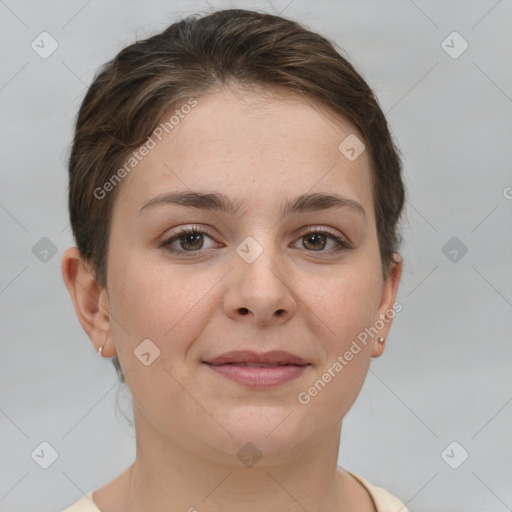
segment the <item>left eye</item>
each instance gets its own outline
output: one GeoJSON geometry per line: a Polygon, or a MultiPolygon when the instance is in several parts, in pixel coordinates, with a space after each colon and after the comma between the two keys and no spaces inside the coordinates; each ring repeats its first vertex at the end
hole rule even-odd
{"type": "Polygon", "coordinates": [[[302,246],[305,248],[311,248],[312,251],[321,252],[328,252],[323,250],[326,246],[328,241],[334,242],[335,246],[331,249],[334,252],[346,249],[349,249],[349,245],[341,238],[329,232],[323,231],[311,231],[301,236],[299,240],[303,238],[302,246]]]}

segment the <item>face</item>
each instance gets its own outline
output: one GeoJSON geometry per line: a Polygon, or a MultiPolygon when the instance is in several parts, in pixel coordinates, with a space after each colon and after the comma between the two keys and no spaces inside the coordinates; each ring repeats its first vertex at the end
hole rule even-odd
{"type": "Polygon", "coordinates": [[[376,337],[388,334],[390,319],[378,336],[360,336],[393,307],[397,281],[383,281],[373,206],[369,160],[366,152],[351,160],[337,147],[349,134],[363,138],[351,124],[336,117],[319,104],[292,93],[262,94],[224,90],[195,98],[197,102],[161,140],[122,181],[114,205],[109,244],[106,299],[111,317],[109,342],[114,344],[134,400],[138,438],[169,440],[203,456],[233,455],[249,441],[267,456],[310,445],[335,430],[359,393],[372,355],[381,353],[376,337]]]}

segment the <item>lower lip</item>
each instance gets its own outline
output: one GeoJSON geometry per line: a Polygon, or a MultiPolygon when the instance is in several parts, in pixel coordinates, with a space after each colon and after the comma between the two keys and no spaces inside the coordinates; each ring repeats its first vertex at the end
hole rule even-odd
{"type": "Polygon", "coordinates": [[[214,365],[206,363],[208,367],[220,375],[243,385],[256,388],[264,388],[277,386],[283,384],[301,376],[309,365],[300,366],[296,365],[291,365],[272,367],[252,367],[238,366],[230,364],[214,365]]]}

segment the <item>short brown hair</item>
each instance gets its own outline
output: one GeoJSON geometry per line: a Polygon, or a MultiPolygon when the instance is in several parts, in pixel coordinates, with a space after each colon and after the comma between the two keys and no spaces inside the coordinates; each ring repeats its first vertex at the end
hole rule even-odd
{"type": "MultiPolygon", "coordinates": [[[[401,242],[398,225],[405,199],[405,189],[401,173],[401,161],[383,113],[372,90],[349,62],[337,52],[331,42],[297,23],[279,16],[240,9],[226,9],[202,16],[194,15],[172,24],[161,33],[127,46],[99,70],[87,92],[77,116],[75,133],[69,160],[69,212],[74,238],[82,257],[93,267],[98,285],[106,287],[107,254],[112,209],[118,186],[99,200],[95,191],[109,180],[135,149],[146,140],[157,126],[164,113],[174,104],[232,83],[243,86],[284,87],[320,101],[354,124],[361,133],[370,156],[373,194],[378,239],[383,276],[387,277],[401,242]]],[[[112,359],[122,381],[123,377],[117,356],[112,359]]]]}

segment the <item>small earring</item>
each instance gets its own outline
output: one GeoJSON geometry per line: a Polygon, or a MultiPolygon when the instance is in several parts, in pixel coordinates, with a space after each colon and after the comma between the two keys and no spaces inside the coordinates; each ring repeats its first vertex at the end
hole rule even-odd
{"type": "Polygon", "coordinates": [[[98,350],[98,352],[97,352],[99,356],[101,356],[103,348],[103,345],[101,345],[98,350]]]}
{"type": "Polygon", "coordinates": [[[386,340],[382,337],[383,336],[379,337],[378,342],[381,343],[382,343],[386,340]]]}

